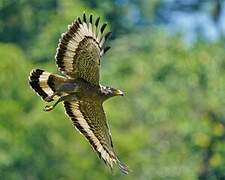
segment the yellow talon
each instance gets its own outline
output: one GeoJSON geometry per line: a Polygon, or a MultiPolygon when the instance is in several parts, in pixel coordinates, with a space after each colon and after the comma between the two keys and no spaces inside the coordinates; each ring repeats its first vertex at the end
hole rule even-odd
{"type": "Polygon", "coordinates": [[[51,111],[53,108],[53,106],[46,105],[44,109],[44,111],[51,111]]]}

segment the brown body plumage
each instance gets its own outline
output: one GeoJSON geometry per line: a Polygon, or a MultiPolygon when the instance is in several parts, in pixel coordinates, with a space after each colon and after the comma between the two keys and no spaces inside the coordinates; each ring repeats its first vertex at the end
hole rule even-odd
{"type": "Polygon", "coordinates": [[[61,76],[38,69],[33,70],[29,78],[29,82],[31,86],[44,100],[48,102],[56,100],[56,102],[52,105],[48,105],[43,109],[46,111],[51,111],[60,102],[64,102],[65,111],[71,119],[74,125],[87,139],[98,154],[100,158],[102,158],[109,167],[113,168],[114,164],[118,165],[121,171],[127,174],[128,170],[127,166],[121,163],[118,159],[114,151],[111,136],[102,104],[107,99],[114,96],[123,95],[122,91],[109,87],[100,85],[99,80],[100,58],[109,48],[104,46],[104,42],[108,37],[110,33],[104,34],[104,30],[107,24],[103,24],[99,29],[99,19],[98,17],[94,23],[92,14],[87,21],[85,13],[82,20],[78,17],[68,28],[67,32],[62,34],[62,36],[59,42],[56,54],[56,63],[59,69],[65,76],[61,76]]]}

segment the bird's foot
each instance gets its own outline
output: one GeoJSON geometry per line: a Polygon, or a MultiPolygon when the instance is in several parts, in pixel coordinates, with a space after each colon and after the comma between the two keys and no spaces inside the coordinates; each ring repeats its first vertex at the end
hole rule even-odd
{"type": "Polygon", "coordinates": [[[43,110],[47,112],[48,111],[54,110],[52,109],[55,108],[51,105],[52,106],[46,105],[44,109],[43,110]]]}

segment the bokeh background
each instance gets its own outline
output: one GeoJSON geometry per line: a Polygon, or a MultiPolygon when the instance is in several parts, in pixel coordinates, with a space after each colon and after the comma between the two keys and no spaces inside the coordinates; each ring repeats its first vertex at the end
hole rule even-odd
{"type": "Polygon", "coordinates": [[[145,180],[152,179],[225,179],[225,37],[225,2],[220,0],[91,0],[0,0],[0,170],[0,179],[6,180],[75,179],[135,179],[145,180]],[[63,106],[59,105],[53,112],[47,113],[42,111],[45,104],[30,88],[28,84],[28,76],[31,69],[39,68],[58,73],[54,61],[55,50],[61,33],[65,31],[67,27],[78,15],[82,15],[84,10],[88,14],[92,13],[96,16],[101,16],[101,20],[109,23],[108,30],[114,31],[108,44],[113,48],[102,58],[101,83],[121,89],[126,92],[126,96],[112,99],[105,103],[105,109],[110,126],[116,151],[122,161],[128,164],[132,172],[126,176],[122,174],[116,168],[112,173],[97,157],[87,142],[72,126],[70,121],[64,114],[63,106]]]}

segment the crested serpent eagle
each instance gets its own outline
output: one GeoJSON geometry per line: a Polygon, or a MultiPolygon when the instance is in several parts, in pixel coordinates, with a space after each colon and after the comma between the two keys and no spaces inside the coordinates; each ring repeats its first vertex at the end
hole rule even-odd
{"type": "Polygon", "coordinates": [[[45,106],[44,111],[51,111],[60,102],[64,102],[65,111],[72,121],[73,125],[84,135],[101,159],[112,169],[116,163],[123,173],[127,174],[129,171],[127,166],[120,161],[115,153],[109,128],[107,123],[105,114],[103,108],[103,102],[113,96],[123,96],[123,92],[117,89],[99,84],[99,79],[100,59],[105,52],[110,48],[104,44],[111,32],[104,33],[107,24],[99,25],[100,16],[94,20],[91,14],[88,18],[84,13],[82,18],[78,17],[68,28],[67,32],[63,33],[60,38],[55,57],[58,68],[64,76],[56,75],[40,69],[36,69],[32,70],[29,79],[29,84],[37,94],[41,96],[43,100],[48,102],[55,101],[52,105],[45,106]]]}

